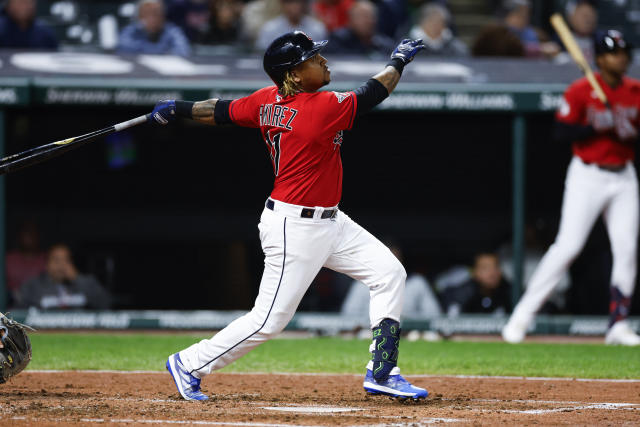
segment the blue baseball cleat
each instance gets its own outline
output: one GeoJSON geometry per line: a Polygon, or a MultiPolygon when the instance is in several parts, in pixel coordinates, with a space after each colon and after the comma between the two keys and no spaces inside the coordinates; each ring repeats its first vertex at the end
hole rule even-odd
{"type": "Polygon", "coordinates": [[[168,358],[166,365],[167,369],[171,375],[180,394],[185,400],[198,400],[200,401],[209,399],[209,397],[200,391],[200,386],[201,380],[190,374],[184,367],[180,358],[179,353],[175,353],[168,358]]]}
{"type": "Polygon", "coordinates": [[[405,399],[410,398],[416,400],[427,397],[429,393],[425,389],[414,386],[400,375],[400,370],[398,367],[394,367],[386,380],[378,382],[374,379],[372,370],[368,368],[363,385],[366,392],[370,394],[382,394],[401,399],[405,399]]]}

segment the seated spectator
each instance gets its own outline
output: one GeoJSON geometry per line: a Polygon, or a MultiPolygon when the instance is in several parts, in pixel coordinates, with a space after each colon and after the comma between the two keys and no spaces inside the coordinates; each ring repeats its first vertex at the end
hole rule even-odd
{"type": "Polygon", "coordinates": [[[349,11],[355,0],[316,0],[313,4],[313,12],[316,17],[323,22],[328,31],[332,32],[347,25],[349,21],[349,11]]]}
{"type": "Polygon", "coordinates": [[[511,310],[511,286],[503,277],[497,254],[490,252],[480,252],[475,256],[470,279],[458,286],[447,288],[442,295],[443,304],[448,316],[455,316],[461,313],[484,313],[505,314],[511,310]]]}
{"type": "Polygon", "coordinates": [[[468,48],[463,42],[455,37],[449,27],[450,19],[450,14],[448,10],[440,4],[433,3],[424,5],[421,9],[419,23],[412,28],[409,34],[409,38],[414,39],[422,39],[423,43],[426,47],[423,54],[429,55],[448,56],[464,56],[468,55],[468,48]]]}
{"type": "Polygon", "coordinates": [[[117,50],[121,53],[169,54],[187,56],[192,52],[188,40],[180,28],[174,24],[166,22],[164,3],[160,0],[139,0],[138,5],[138,21],[127,26],[121,31],[117,50]]]}
{"type": "Polygon", "coordinates": [[[20,226],[15,247],[7,251],[6,256],[6,270],[7,286],[9,293],[9,305],[18,304],[19,289],[26,281],[40,274],[45,270],[46,262],[46,252],[40,249],[40,238],[38,228],[35,222],[31,221],[26,221],[20,226]]]}
{"type": "Polygon", "coordinates": [[[167,0],[166,5],[166,19],[180,28],[191,43],[199,43],[209,29],[210,9],[214,8],[216,1],[202,0],[167,0]]]}
{"type": "Polygon", "coordinates": [[[110,309],[110,295],[98,282],[93,276],[82,274],[78,272],[72,260],[71,252],[68,246],[64,244],[56,244],[49,249],[47,258],[46,271],[40,275],[27,281],[20,289],[20,295],[19,306],[24,308],[35,307],[41,309],[110,309]]]}
{"type": "Polygon", "coordinates": [[[524,47],[524,52],[526,57],[542,57],[540,56],[552,57],[559,53],[560,47],[557,43],[550,41],[547,35],[541,30],[532,26],[530,22],[531,9],[530,0],[505,0],[503,3],[503,24],[514,34],[519,38],[524,47]]]}
{"type": "Polygon", "coordinates": [[[472,56],[479,57],[521,57],[525,56],[525,47],[519,38],[505,26],[501,24],[490,24],[481,30],[474,40],[471,50],[472,56]]]}
{"type": "Polygon", "coordinates": [[[381,33],[394,40],[399,39],[402,35],[407,34],[411,26],[411,22],[409,10],[419,6],[413,6],[414,1],[404,0],[379,0],[376,2],[378,15],[385,18],[378,20],[378,31],[381,33]]]}
{"type": "Polygon", "coordinates": [[[327,30],[323,23],[310,15],[308,11],[308,0],[280,0],[281,10],[281,14],[275,18],[265,23],[259,33],[256,43],[256,50],[264,51],[274,39],[285,33],[297,30],[302,31],[314,40],[322,40],[327,38],[327,30]]]}
{"type": "Polygon", "coordinates": [[[249,46],[254,47],[259,33],[265,23],[279,16],[281,12],[280,0],[250,0],[243,8],[240,19],[240,28],[241,32],[240,39],[249,46]]]}
{"type": "Polygon", "coordinates": [[[58,48],[58,41],[52,29],[36,17],[36,0],[7,0],[0,15],[0,48],[35,49],[41,49],[54,50],[58,48]]]}
{"type": "Polygon", "coordinates": [[[240,40],[241,32],[241,23],[240,18],[243,10],[244,4],[241,0],[215,0],[211,2],[210,19],[208,29],[200,41],[201,43],[212,44],[224,44],[231,45],[236,43],[240,40]]]}
{"type": "MultiPolygon", "coordinates": [[[[565,10],[565,14],[567,23],[571,30],[578,45],[581,49],[587,61],[593,64],[595,60],[594,41],[598,23],[598,13],[592,0],[572,0],[567,3],[565,10]]],[[[556,33],[554,39],[561,47],[564,52],[566,50],[556,33]]],[[[570,57],[566,54],[559,60],[566,61],[571,61],[570,57]]]]}
{"type": "Polygon", "coordinates": [[[349,14],[349,23],[347,27],[337,30],[331,34],[325,52],[339,54],[355,54],[372,56],[387,57],[394,49],[396,44],[394,40],[377,32],[377,11],[374,4],[368,0],[357,0],[350,9],[349,14]]]}
{"type": "MultiPolygon", "coordinates": [[[[408,274],[405,286],[402,315],[403,317],[424,318],[430,318],[439,316],[443,313],[439,302],[428,281],[423,275],[416,272],[408,274]]],[[[353,281],[342,304],[341,310],[341,314],[357,316],[364,318],[368,318],[369,314],[370,289],[360,281],[353,281]]],[[[394,244],[388,244],[390,249],[395,256],[402,262],[402,253],[400,247],[394,244]]]]}

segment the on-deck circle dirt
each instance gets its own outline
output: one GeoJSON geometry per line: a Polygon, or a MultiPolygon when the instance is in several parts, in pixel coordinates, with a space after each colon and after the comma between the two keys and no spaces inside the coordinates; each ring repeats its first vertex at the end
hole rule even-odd
{"type": "Polygon", "coordinates": [[[429,390],[430,397],[418,403],[403,403],[380,396],[368,396],[362,389],[363,376],[349,375],[244,374],[216,373],[203,379],[203,390],[212,397],[207,402],[187,402],[180,398],[168,373],[42,372],[25,371],[0,387],[0,425],[23,425],[164,424],[188,424],[194,422],[203,425],[237,424],[246,426],[283,425],[424,425],[432,423],[519,424],[637,425],[640,418],[640,381],[620,382],[541,379],[532,380],[518,379],[409,376],[412,382],[429,390]],[[310,407],[309,412],[277,411],[272,407],[310,407]],[[334,411],[318,412],[322,407],[361,409],[343,412],[334,411]]]}

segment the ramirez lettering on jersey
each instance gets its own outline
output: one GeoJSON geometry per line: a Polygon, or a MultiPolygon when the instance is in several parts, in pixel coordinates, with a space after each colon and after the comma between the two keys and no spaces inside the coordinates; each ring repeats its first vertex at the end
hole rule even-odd
{"type": "Polygon", "coordinates": [[[262,104],[259,109],[259,120],[260,126],[270,126],[283,128],[288,130],[292,130],[292,123],[298,112],[298,110],[281,105],[275,104],[262,104]]]}

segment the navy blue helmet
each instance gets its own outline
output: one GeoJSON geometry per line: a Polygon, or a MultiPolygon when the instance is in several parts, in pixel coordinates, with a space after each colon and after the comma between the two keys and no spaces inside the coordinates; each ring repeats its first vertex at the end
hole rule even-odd
{"type": "Polygon", "coordinates": [[[299,64],[311,58],[315,55],[327,44],[327,40],[315,42],[302,31],[294,31],[285,34],[275,39],[269,46],[264,54],[263,65],[265,71],[278,87],[282,86],[287,71],[299,64]]]}
{"type": "Polygon", "coordinates": [[[608,30],[604,31],[599,31],[595,33],[594,48],[596,56],[601,54],[613,52],[620,50],[624,50],[631,60],[632,46],[625,40],[622,33],[616,30],[608,30]]]}

